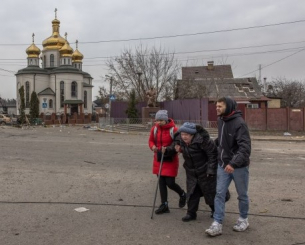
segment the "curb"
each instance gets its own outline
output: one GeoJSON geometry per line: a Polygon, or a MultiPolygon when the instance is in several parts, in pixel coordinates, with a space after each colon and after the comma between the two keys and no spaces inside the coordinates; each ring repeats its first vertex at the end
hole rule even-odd
{"type": "MultiPolygon", "coordinates": [[[[289,142],[296,142],[300,143],[305,142],[305,137],[304,139],[292,138],[258,138],[254,136],[255,137],[251,137],[251,140],[256,141],[272,141],[289,142]]],[[[133,135],[142,135],[149,136],[149,132],[143,132],[129,131],[131,132],[118,131],[104,130],[106,129],[97,128],[97,130],[96,131],[108,133],[122,134],[133,135]]],[[[214,139],[218,136],[217,135],[211,134],[210,135],[212,139],[214,139]]]]}

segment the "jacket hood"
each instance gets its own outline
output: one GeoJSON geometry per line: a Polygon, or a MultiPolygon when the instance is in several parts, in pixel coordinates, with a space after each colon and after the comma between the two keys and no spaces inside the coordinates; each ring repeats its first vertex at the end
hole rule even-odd
{"type": "MultiPolygon", "coordinates": [[[[205,129],[200,125],[196,125],[196,131],[197,131],[192,140],[191,144],[194,143],[198,143],[207,142],[210,138],[210,136],[207,130],[205,129]]],[[[180,133],[182,132],[177,131],[174,135],[174,139],[177,140],[182,141],[180,133]]]]}
{"type": "Polygon", "coordinates": [[[236,101],[232,99],[229,97],[225,97],[226,103],[226,109],[224,114],[223,115],[223,116],[227,116],[231,114],[234,110],[235,112],[237,108],[237,104],[236,101]]]}
{"type": "Polygon", "coordinates": [[[237,117],[242,117],[242,113],[239,109],[238,111],[234,111],[230,114],[232,115],[226,116],[221,117],[222,120],[224,121],[228,121],[237,117]]]}
{"type": "Polygon", "coordinates": [[[156,125],[157,128],[167,129],[170,128],[175,127],[175,124],[173,119],[169,118],[167,124],[161,126],[157,124],[156,125]]]}

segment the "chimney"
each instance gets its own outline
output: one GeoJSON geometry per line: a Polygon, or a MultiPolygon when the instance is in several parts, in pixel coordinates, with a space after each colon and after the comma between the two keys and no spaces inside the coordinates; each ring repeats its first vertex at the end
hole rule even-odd
{"type": "Polygon", "coordinates": [[[213,70],[214,68],[214,61],[208,61],[207,64],[208,64],[207,69],[209,70],[213,70]]]}

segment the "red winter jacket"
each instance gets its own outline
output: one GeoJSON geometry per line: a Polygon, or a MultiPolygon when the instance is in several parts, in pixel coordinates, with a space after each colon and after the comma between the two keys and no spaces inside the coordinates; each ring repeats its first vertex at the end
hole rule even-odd
{"type": "MultiPolygon", "coordinates": [[[[149,146],[151,150],[154,145],[159,149],[160,151],[162,146],[170,146],[173,141],[170,131],[171,128],[174,127],[173,133],[175,133],[178,129],[175,125],[174,121],[170,118],[169,121],[166,125],[161,126],[157,124],[156,125],[152,127],[150,134],[149,141],[149,146]],[[154,128],[157,127],[157,132],[155,137],[154,133],[154,128]]],[[[176,177],[178,173],[179,161],[178,156],[177,154],[173,156],[172,161],[168,162],[164,161],[162,166],[161,175],[162,176],[176,177]]],[[[153,174],[158,174],[159,172],[160,162],[157,161],[157,154],[155,151],[154,155],[153,164],[153,174]]]]}

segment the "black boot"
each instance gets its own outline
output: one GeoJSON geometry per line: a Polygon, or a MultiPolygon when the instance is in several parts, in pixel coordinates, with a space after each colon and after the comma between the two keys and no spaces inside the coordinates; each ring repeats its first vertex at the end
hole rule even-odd
{"type": "Polygon", "coordinates": [[[179,203],[179,208],[183,208],[186,204],[186,194],[183,190],[183,194],[180,196],[179,203]]]}
{"type": "Polygon", "coordinates": [[[162,203],[156,211],[155,209],[155,214],[158,214],[169,213],[170,211],[168,207],[168,204],[166,203],[162,203]]]}
{"type": "Polygon", "coordinates": [[[214,205],[209,205],[211,209],[211,213],[210,217],[213,218],[213,215],[215,210],[214,205]]]}
{"type": "Polygon", "coordinates": [[[196,220],[196,214],[195,216],[190,214],[185,214],[187,215],[183,217],[182,220],[184,222],[188,222],[194,220],[196,220]]]}

